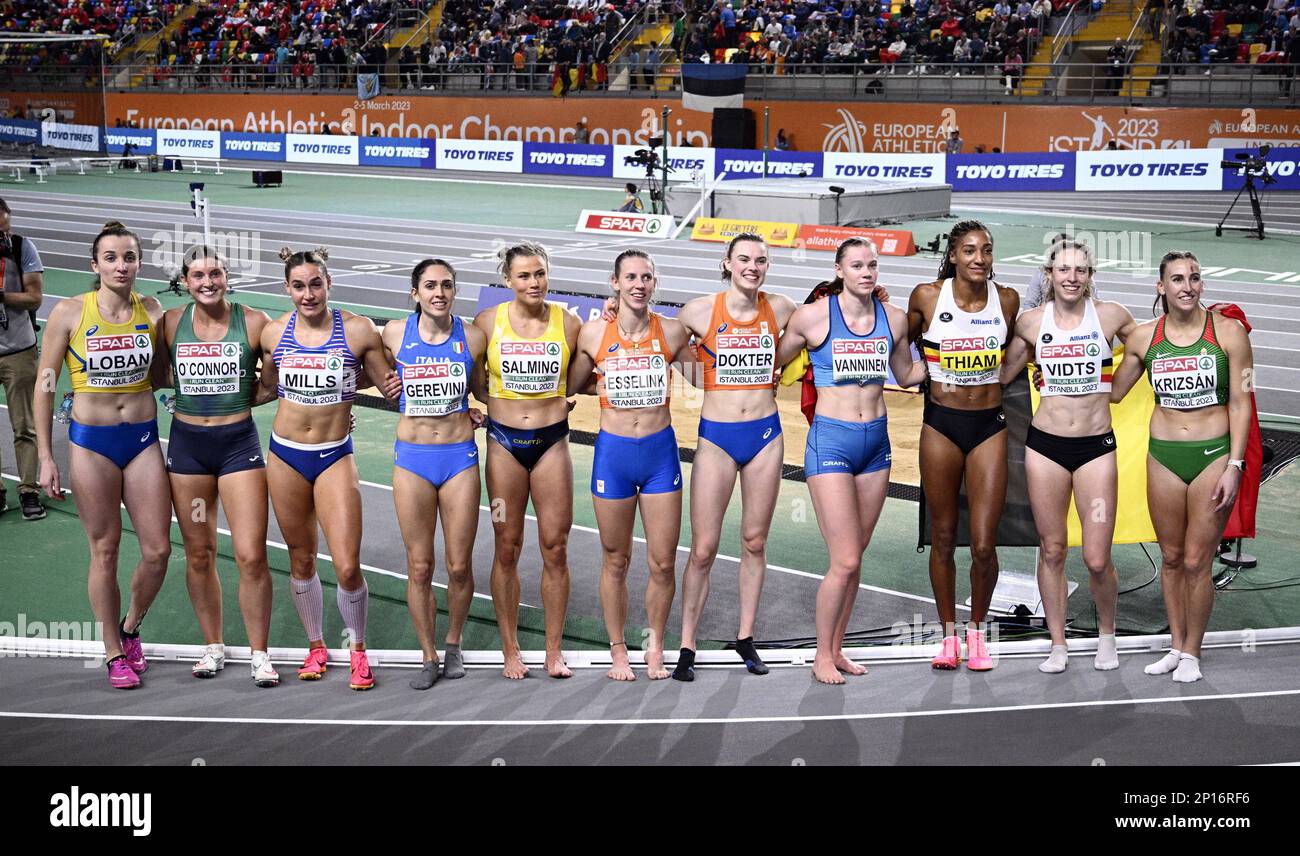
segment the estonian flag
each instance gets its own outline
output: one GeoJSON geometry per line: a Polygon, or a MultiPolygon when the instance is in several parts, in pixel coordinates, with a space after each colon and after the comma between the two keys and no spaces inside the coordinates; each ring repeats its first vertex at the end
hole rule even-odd
{"type": "Polygon", "coordinates": [[[689,63],[681,65],[682,85],[682,106],[687,109],[710,112],[718,108],[739,108],[743,106],[744,89],[747,70],[747,64],[712,64],[689,63]]]}

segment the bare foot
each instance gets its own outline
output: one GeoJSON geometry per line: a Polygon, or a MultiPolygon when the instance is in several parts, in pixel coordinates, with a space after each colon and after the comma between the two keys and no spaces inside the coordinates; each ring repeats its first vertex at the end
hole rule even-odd
{"type": "Polygon", "coordinates": [[[820,658],[816,658],[813,667],[813,673],[815,678],[820,682],[828,684],[840,685],[847,683],[841,675],[834,663],[825,661],[820,658]]]}
{"type": "Polygon", "coordinates": [[[647,674],[650,680],[660,680],[667,679],[671,674],[664,666],[664,655],[662,651],[650,651],[645,653],[645,661],[647,668],[647,674]]]}
{"type": "Polygon", "coordinates": [[[517,653],[505,655],[505,665],[503,671],[504,677],[513,680],[521,680],[528,677],[530,671],[523,662],[521,655],[517,653]]]}
{"type": "Polygon", "coordinates": [[[834,664],[836,669],[847,674],[857,676],[867,674],[868,669],[848,658],[841,652],[834,657],[834,664]]]}
{"type": "Polygon", "coordinates": [[[618,681],[630,682],[636,680],[634,672],[630,665],[626,663],[621,664],[615,663],[607,672],[607,677],[613,680],[618,681]]]}
{"type": "Polygon", "coordinates": [[[562,653],[558,652],[552,654],[548,652],[545,663],[545,668],[548,674],[553,678],[567,678],[572,676],[572,673],[565,662],[562,653]]]}

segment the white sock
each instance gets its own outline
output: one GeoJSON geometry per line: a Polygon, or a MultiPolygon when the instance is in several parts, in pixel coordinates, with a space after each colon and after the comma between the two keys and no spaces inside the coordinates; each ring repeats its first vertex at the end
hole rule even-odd
{"type": "Polygon", "coordinates": [[[292,599],[310,642],[323,640],[323,596],[319,576],[315,574],[308,580],[291,579],[292,599]]]}
{"type": "Polygon", "coordinates": [[[1068,648],[1064,645],[1053,645],[1048,659],[1038,665],[1039,672],[1050,674],[1059,674],[1066,670],[1068,663],[1068,648]]]}
{"type": "Polygon", "coordinates": [[[1145,667],[1144,672],[1149,675],[1162,675],[1171,672],[1177,668],[1181,652],[1176,649],[1170,649],[1172,650],[1158,661],[1145,667]]]}
{"type": "Polygon", "coordinates": [[[1183,683],[1191,683],[1200,680],[1202,676],[1199,666],[1199,658],[1182,652],[1177,667],[1173,675],[1173,681],[1183,683]]]}
{"type": "Polygon", "coordinates": [[[356,644],[364,643],[368,611],[368,587],[363,579],[363,585],[358,589],[350,591],[346,590],[340,585],[336,592],[336,601],[344,622],[344,626],[348,629],[351,643],[356,644]]]}
{"type": "Polygon", "coordinates": [[[1094,661],[1094,668],[1098,670],[1115,670],[1119,665],[1117,650],[1117,642],[1115,634],[1099,634],[1097,652],[1094,661]]]}

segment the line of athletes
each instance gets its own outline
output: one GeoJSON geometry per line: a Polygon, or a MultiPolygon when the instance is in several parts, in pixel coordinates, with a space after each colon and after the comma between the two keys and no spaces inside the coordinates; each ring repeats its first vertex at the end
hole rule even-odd
{"type": "MultiPolygon", "coordinates": [[[[762,290],[771,260],[761,238],[744,234],[728,243],[721,265],[722,292],[689,301],[674,320],[651,311],[657,281],[652,258],[636,249],[617,256],[606,317],[586,324],[547,300],[549,258],[539,245],[521,243],[501,253],[501,273],[515,297],[465,324],[453,314],[455,271],[444,261],[425,259],[411,273],[412,314],[379,330],[366,318],[331,307],[327,251],[284,252],[286,291],[295,308],[276,319],[227,299],[225,263],[206,247],[190,252],[182,272],[192,302],[169,311],[133,290],[142,257],[138,238],[119,223],[108,223],[92,244],[93,291],[57,304],[46,328],[41,366],[47,380],[67,365],[74,392],[69,440],[73,495],[90,544],[89,593],[96,620],[119,631],[105,639],[111,685],[134,688],[147,668],[138,629],[165,576],[173,506],[183,534],[189,591],[207,647],[193,674],[210,678],[223,668],[221,589],[216,570],[216,502],[225,507],[240,576],[239,597],[259,687],[279,682],[267,653],[271,597],[266,551],[268,493],[291,557],[292,598],[311,645],[298,677],[318,680],[326,671],[322,591],[315,565],[319,521],[337,572],[337,602],[351,641],[351,688],[369,689],[375,681],[365,653],[367,589],[359,562],[363,510],[349,429],[353,398],[368,377],[400,405],[392,491],[407,555],[409,608],[425,663],[410,685],[420,690],[465,673],[459,642],[473,593],[471,554],[480,514],[476,426],[488,428],[486,476],[496,538],[491,584],[508,679],[527,676],[518,643],[519,563],[528,500],[536,509],[548,675],[569,676],[561,646],[569,589],[567,537],[572,522],[573,480],[567,437],[570,394],[598,392],[602,407],[591,484],[603,555],[600,590],[616,680],[634,680],[624,636],[634,516],[641,511],[648,557],[646,666],[650,679],[667,678],[663,642],[675,590],[682,503],[681,470],[669,409],[670,365],[702,376],[703,404],[691,488],[691,547],[683,578],[682,647],[671,677],[692,680],[697,629],[735,480],[741,483],[740,621],[736,649],[752,674],[768,672],[753,642],[784,449],[773,384],[781,366],[802,358],[811,363],[818,395],[805,456],[806,479],[831,560],[816,598],[816,680],[834,684],[867,671],[840,650],[859,585],[863,557],[886,497],[891,457],[882,389],[889,369],[900,386],[927,383],[919,462],[934,539],[928,569],[945,635],[932,667],[955,670],[963,657],[955,601],[958,494],[963,478],[969,500],[971,615],[964,629],[968,669],[991,669],[983,626],[998,573],[995,535],[1007,484],[1007,438],[1002,387],[1035,359],[1042,398],[1029,431],[1025,467],[1041,548],[1039,580],[1053,643],[1044,673],[1066,669],[1066,514],[1072,495],[1082,514],[1083,554],[1100,621],[1095,668],[1115,669],[1117,576],[1110,559],[1117,495],[1116,454],[1109,413],[1145,369],[1156,393],[1148,461],[1148,503],[1162,552],[1162,578],[1172,649],[1146,672],[1198,680],[1200,646],[1213,603],[1211,563],[1241,479],[1249,416],[1250,343],[1241,323],[1203,310],[1199,263],[1189,252],[1169,252],[1160,263],[1156,319],[1139,325],[1121,304],[1094,299],[1092,252],[1078,242],[1057,242],[1047,255],[1048,302],[1020,316],[1017,292],[992,281],[993,241],[984,225],[968,220],[953,227],[937,280],[914,288],[906,313],[884,301],[875,246],[859,238],[840,245],[826,298],[802,306],[762,290]],[[119,498],[129,511],[141,552],[124,618],[118,588],[119,498]],[[451,620],[441,664],[435,640],[434,530],[441,515],[451,620]],[[164,466],[152,389],[175,385],[175,413],[164,466]],[[265,459],[250,408],[279,399],[265,459]],[[1114,371],[1112,342],[1126,343],[1124,362],[1114,371]],[[487,418],[468,406],[470,394],[487,403],[487,418]]],[[[36,401],[42,488],[55,500],[63,497],[51,440],[54,383],[45,382],[36,401]]]]}

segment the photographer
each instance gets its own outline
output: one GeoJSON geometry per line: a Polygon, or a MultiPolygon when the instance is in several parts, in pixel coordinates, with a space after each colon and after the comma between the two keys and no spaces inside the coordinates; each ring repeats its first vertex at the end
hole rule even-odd
{"type": "MultiPolygon", "coordinates": [[[[0,384],[4,389],[9,419],[13,430],[15,454],[19,479],[18,492],[24,519],[41,520],[47,513],[39,500],[38,464],[33,413],[33,398],[37,376],[38,354],[36,335],[35,312],[42,302],[43,268],[38,252],[32,242],[10,232],[10,208],[4,200],[0,198],[0,282],[4,283],[0,296],[0,384]]],[[[4,485],[0,481],[0,513],[7,508],[4,485]]]]}

